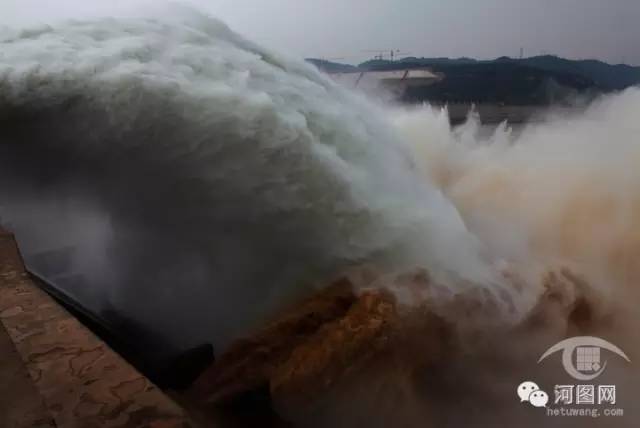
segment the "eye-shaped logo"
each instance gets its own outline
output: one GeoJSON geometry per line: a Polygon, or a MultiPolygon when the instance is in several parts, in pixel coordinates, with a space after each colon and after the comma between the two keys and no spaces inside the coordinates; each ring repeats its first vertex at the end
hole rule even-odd
{"type": "Polygon", "coordinates": [[[539,363],[552,354],[558,351],[562,350],[562,360],[564,368],[569,375],[578,380],[587,381],[594,379],[602,374],[606,367],[607,362],[601,363],[601,349],[605,349],[614,353],[630,362],[626,354],[616,346],[600,338],[588,336],[575,337],[564,340],[551,347],[542,355],[538,361],[539,363]],[[574,366],[573,355],[576,350],[576,363],[574,366]]]}

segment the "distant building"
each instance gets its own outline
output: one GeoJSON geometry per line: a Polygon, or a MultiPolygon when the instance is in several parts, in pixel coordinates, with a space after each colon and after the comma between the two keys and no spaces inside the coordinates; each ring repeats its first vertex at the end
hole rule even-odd
{"type": "Polygon", "coordinates": [[[426,68],[419,69],[404,69],[381,71],[366,71],[346,72],[328,73],[334,80],[348,87],[368,89],[389,89],[398,94],[403,93],[407,88],[412,87],[427,86],[442,80],[443,74],[434,72],[426,68]]]}

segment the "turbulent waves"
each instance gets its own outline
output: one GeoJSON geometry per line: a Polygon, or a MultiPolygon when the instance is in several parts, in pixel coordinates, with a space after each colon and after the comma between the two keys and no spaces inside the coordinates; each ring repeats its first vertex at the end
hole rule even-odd
{"type": "Polygon", "coordinates": [[[474,241],[452,204],[418,170],[409,148],[381,110],[340,88],[311,67],[267,51],[239,37],[220,22],[188,10],[177,10],[170,19],[107,19],[40,28],[4,35],[0,71],[0,155],[2,206],[0,215],[16,232],[32,266],[94,311],[117,311],[162,331],[180,346],[206,341],[221,345],[248,327],[276,304],[305,291],[304,286],[357,262],[412,263],[431,261],[458,275],[490,277],[474,241]]]}
{"type": "MultiPolygon", "coordinates": [[[[136,337],[157,337],[173,350],[208,342],[221,349],[287,304],[354,265],[373,265],[377,275],[350,291],[365,297],[348,296],[349,307],[328,304],[328,308],[353,309],[357,320],[374,322],[373,336],[386,338],[386,323],[369,316],[381,298],[381,317],[404,329],[396,313],[428,314],[399,336],[403,356],[413,359],[442,345],[439,333],[423,338],[423,321],[436,317],[452,332],[463,358],[440,358],[435,379],[454,397],[464,385],[465,406],[483,413],[478,397],[494,400],[491,408],[501,412],[507,398],[517,408],[516,396],[486,395],[486,381],[507,392],[533,373],[538,354],[567,333],[598,334],[614,341],[634,359],[640,247],[640,124],[640,91],[633,89],[598,101],[577,117],[552,117],[513,136],[504,124],[483,139],[473,116],[465,126],[452,130],[444,112],[422,107],[406,111],[381,107],[342,88],[310,66],[256,46],[209,17],[182,8],[158,19],[104,19],[5,33],[0,40],[0,221],[15,231],[30,267],[89,309],[135,335],[132,325],[145,331],[136,337]],[[390,290],[379,299],[372,290],[390,290]]],[[[331,355],[373,350],[364,339],[352,347],[347,344],[331,355]]],[[[320,330],[329,343],[343,343],[339,330],[320,330]]],[[[341,328],[352,323],[341,313],[326,315],[341,328]]],[[[630,393],[638,371],[621,375],[630,393]]],[[[385,401],[394,379],[382,380],[380,395],[385,401]]],[[[436,412],[419,401],[406,412],[436,412]]],[[[313,360],[315,349],[304,344],[301,358],[313,360]]],[[[401,390],[414,392],[415,379],[410,375],[401,390]]],[[[286,397],[292,384],[282,381],[286,397]]],[[[477,424],[494,419],[478,416],[477,424]]],[[[426,396],[440,397],[428,387],[426,396]]],[[[388,341],[381,348],[390,356],[388,341]]]]}

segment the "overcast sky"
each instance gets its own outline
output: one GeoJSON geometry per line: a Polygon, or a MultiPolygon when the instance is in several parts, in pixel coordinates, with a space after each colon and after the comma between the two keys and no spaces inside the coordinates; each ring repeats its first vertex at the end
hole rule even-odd
{"type": "MultiPolygon", "coordinates": [[[[342,62],[358,62],[375,54],[362,51],[399,49],[414,56],[435,56],[493,58],[504,55],[517,57],[522,47],[526,56],[548,53],[573,58],[596,58],[616,63],[624,61],[640,66],[640,0],[185,0],[224,20],[235,30],[256,41],[302,57],[342,58],[342,62]]],[[[149,2],[143,0],[0,0],[0,23],[18,25],[45,20],[117,13],[149,2]]]]}

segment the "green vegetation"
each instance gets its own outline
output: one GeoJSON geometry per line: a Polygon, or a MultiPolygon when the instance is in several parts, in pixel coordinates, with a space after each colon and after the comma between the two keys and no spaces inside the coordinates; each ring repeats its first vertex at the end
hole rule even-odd
{"type": "Polygon", "coordinates": [[[640,84],[640,68],[622,64],[612,65],[597,60],[570,60],[552,56],[539,56],[523,59],[515,59],[504,57],[493,60],[483,61],[466,58],[451,59],[447,58],[405,58],[399,61],[371,60],[356,66],[347,65],[318,60],[309,60],[321,69],[330,72],[348,72],[421,68],[427,67],[443,75],[443,79],[433,85],[409,88],[402,97],[405,102],[420,102],[427,101],[447,103],[455,102],[498,103],[513,105],[534,105],[562,103],[580,97],[587,99],[601,93],[625,89],[627,87],[640,84]]]}

